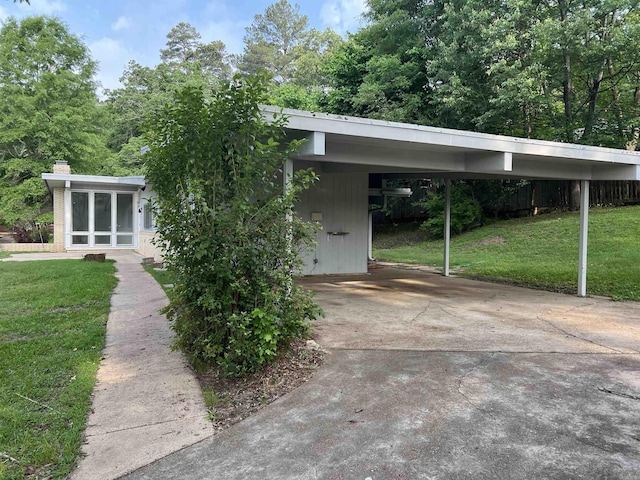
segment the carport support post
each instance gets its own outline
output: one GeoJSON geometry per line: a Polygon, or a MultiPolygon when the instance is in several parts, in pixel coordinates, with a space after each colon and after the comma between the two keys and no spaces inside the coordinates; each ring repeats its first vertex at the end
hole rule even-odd
{"type": "Polygon", "coordinates": [[[369,210],[368,215],[368,254],[367,252],[368,257],[368,261],[372,261],[373,260],[372,253],[372,236],[373,238],[372,229],[372,222],[373,210],[369,210]]]}
{"type": "Polygon", "coordinates": [[[579,249],[578,282],[578,296],[582,297],[586,296],[587,262],[587,254],[588,224],[589,202],[589,180],[582,180],[580,186],[580,226],[579,249]]]}
{"type": "Polygon", "coordinates": [[[451,206],[451,197],[450,193],[451,180],[446,178],[445,183],[445,195],[444,228],[444,248],[443,271],[444,276],[449,276],[449,272],[450,246],[450,228],[451,206]]]}

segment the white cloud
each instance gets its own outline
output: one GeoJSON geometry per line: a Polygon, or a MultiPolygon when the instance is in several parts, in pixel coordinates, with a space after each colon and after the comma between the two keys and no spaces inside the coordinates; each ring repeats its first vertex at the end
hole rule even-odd
{"type": "Polygon", "coordinates": [[[366,10],[366,0],[326,0],[322,6],[320,15],[325,26],[331,27],[332,29],[341,34],[348,32],[354,32],[361,24],[361,16],[366,10]]]}
{"type": "Polygon", "coordinates": [[[92,57],[98,62],[98,71],[96,78],[105,89],[112,89],[120,87],[119,78],[121,77],[125,67],[130,59],[136,58],[136,54],[122,45],[122,43],[109,37],[105,37],[90,44],[89,47],[92,53],[92,57]]]}
{"type": "Polygon", "coordinates": [[[226,0],[210,0],[202,12],[202,16],[205,21],[194,23],[194,25],[201,34],[203,42],[209,42],[217,40],[221,40],[225,45],[228,53],[237,54],[241,54],[244,48],[243,38],[246,28],[252,19],[247,18],[243,20],[237,20],[234,9],[229,3],[234,4],[226,0]]]}
{"type": "Polygon", "coordinates": [[[0,23],[9,17],[9,13],[1,6],[0,7],[0,23]]]}
{"type": "Polygon", "coordinates": [[[31,0],[30,4],[22,3],[21,7],[28,10],[30,15],[53,15],[59,12],[65,11],[67,7],[62,1],[58,0],[31,0]]]}
{"type": "Polygon", "coordinates": [[[248,23],[242,22],[237,22],[229,20],[224,20],[220,21],[207,23],[201,28],[197,27],[202,36],[203,42],[210,42],[216,40],[220,40],[224,42],[228,53],[241,54],[244,48],[243,37],[248,23]]]}
{"type": "Polygon", "coordinates": [[[129,29],[132,25],[132,22],[130,18],[124,16],[120,16],[115,23],[111,25],[112,30],[116,31],[129,29]]]}

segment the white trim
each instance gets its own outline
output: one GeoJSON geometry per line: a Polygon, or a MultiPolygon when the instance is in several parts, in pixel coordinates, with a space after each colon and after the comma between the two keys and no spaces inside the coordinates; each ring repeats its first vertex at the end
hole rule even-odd
{"type": "Polygon", "coordinates": [[[494,152],[509,152],[513,154],[521,154],[581,160],[588,160],[612,164],[616,163],[640,165],[640,152],[629,151],[617,149],[522,138],[450,129],[364,118],[287,109],[271,106],[263,106],[266,119],[270,119],[270,113],[282,111],[288,119],[287,129],[310,131],[384,140],[393,140],[418,144],[426,144],[461,149],[494,152]]]}
{"type": "Polygon", "coordinates": [[[445,199],[444,222],[444,248],[443,271],[444,276],[450,276],[450,243],[451,221],[451,179],[445,179],[445,199]]]}
{"type": "Polygon", "coordinates": [[[297,154],[296,158],[318,161],[328,165],[332,163],[374,173],[388,173],[398,169],[408,169],[435,177],[447,178],[452,173],[458,178],[508,178],[602,180],[640,180],[640,152],[488,134],[361,118],[263,106],[263,116],[268,121],[272,121],[273,113],[281,111],[287,118],[287,128],[294,138],[304,137],[313,140],[297,154]]]}
{"type": "Polygon", "coordinates": [[[582,297],[586,297],[587,275],[588,234],[589,199],[589,180],[583,180],[580,184],[580,226],[579,249],[578,274],[578,296],[582,297]]]}
{"type": "MultiPolygon", "coordinates": [[[[65,189],[65,250],[94,250],[98,249],[115,250],[129,250],[138,248],[139,242],[138,234],[139,232],[139,214],[137,208],[139,201],[139,193],[135,191],[120,191],[101,188],[97,189],[77,188],[65,189]],[[111,230],[109,234],[111,238],[109,245],[99,244],[95,244],[95,193],[106,193],[111,195],[111,230]],[[88,231],[76,231],[72,230],[72,222],[73,218],[72,207],[72,192],[84,193],[88,194],[88,231]],[[132,195],[131,211],[132,217],[132,232],[118,232],[117,227],[117,195],[132,195]],[[88,236],[88,244],[73,244],[73,236],[84,235],[88,236]],[[118,245],[118,237],[132,236],[132,244],[118,245]]],[[[108,234],[105,232],[97,232],[98,236],[108,234]]]]}

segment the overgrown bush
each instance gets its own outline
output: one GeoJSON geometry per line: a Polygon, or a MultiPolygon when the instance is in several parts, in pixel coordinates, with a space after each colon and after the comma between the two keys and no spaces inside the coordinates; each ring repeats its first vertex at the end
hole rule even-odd
{"type": "MultiPolygon", "coordinates": [[[[451,232],[455,234],[459,234],[482,224],[482,209],[480,204],[472,195],[471,190],[468,185],[461,183],[454,183],[451,187],[451,213],[450,217],[451,223],[451,232]]],[[[425,230],[432,236],[436,238],[442,238],[444,235],[444,226],[445,192],[443,187],[438,193],[429,192],[425,201],[415,203],[424,209],[429,214],[429,219],[422,224],[421,228],[425,230]]]]}
{"type": "Polygon", "coordinates": [[[259,106],[266,93],[267,79],[261,75],[243,79],[237,78],[229,85],[211,93],[208,101],[201,89],[190,87],[182,91],[174,104],[168,106],[150,122],[147,135],[150,151],[145,156],[146,176],[159,196],[154,204],[159,244],[165,249],[165,262],[175,273],[176,279],[167,311],[177,335],[177,346],[183,350],[196,368],[219,365],[227,375],[240,376],[257,370],[276,356],[277,351],[308,331],[308,321],[322,313],[309,294],[293,283],[293,274],[301,265],[299,250],[312,242],[312,225],[301,220],[292,211],[300,191],[308,187],[317,178],[311,170],[297,171],[289,180],[287,192],[283,192],[283,165],[300,145],[299,141],[283,143],[286,118],[275,114],[266,122],[259,106]]]}
{"type": "Polygon", "coordinates": [[[50,235],[49,231],[46,227],[38,226],[14,226],[13,233],[14,240],[18,243],[48,243],[50,235]]]}

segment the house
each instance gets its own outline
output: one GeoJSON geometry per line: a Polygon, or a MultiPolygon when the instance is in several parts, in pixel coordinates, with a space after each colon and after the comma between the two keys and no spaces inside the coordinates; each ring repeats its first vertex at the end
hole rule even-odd
{"type": "MultiPolygon", "coordinates": [[[[368,248],[370,241],[369,196],[395,193],[383,189],[369,190],[369,174],[382,174],[386,179],[416,176],[449,179],[567,179],[581,181],[581,246],[579,254],[579,294],[585,295],[588,203],[588,185],[590,180],[640,180],[640,153],[613,149],[518,138],[311,112],[285,109],[284,113],[288,118],[287,134],[291,138],[308,139],[296,156],[287,161],[284,173],[291,173],[296,169],[313,167],[321,180],[302,195],[296,212],[304,219],[319,222],[323,228],[318,232],[316,249],[306,254],[304,274],[362,273],[367,271],[368,248]]],[[[143,177],[103,177],[72,174],[64,161],[55,165],[53,173],[41,175],[54,197],[55,248],[61,251],[128,249],[159,258],[160,254],[152,244],[153,222],[148,203],[153,194],[143,177]]],[[[264,106],[265,119],[280,111],[278,107],[264,106]]],[[[445,275],[448,273],[448,240],[444,254],[445,275]]]]}

